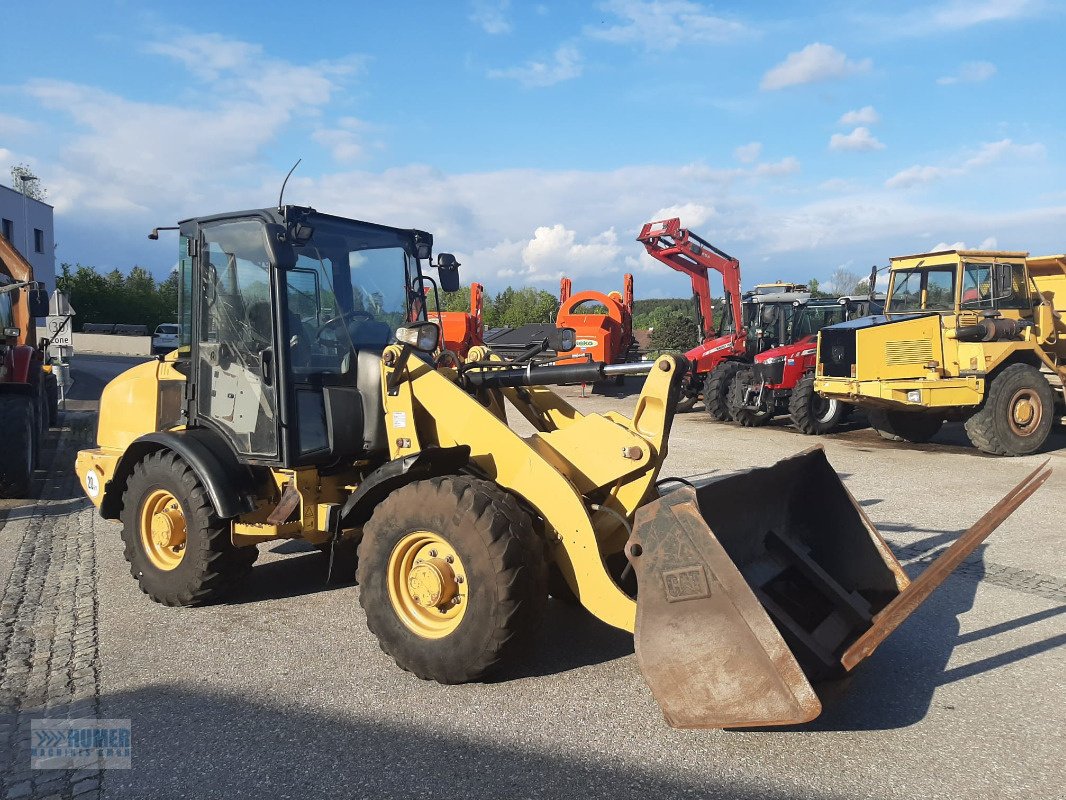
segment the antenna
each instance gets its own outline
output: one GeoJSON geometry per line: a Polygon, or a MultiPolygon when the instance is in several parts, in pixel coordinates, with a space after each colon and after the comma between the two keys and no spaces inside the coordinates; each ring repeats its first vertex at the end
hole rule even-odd
{"type": "Polygon", "coordinates": [[[278,210],[281,211],[283,207],[283,196],[289,178],[301,162],[302,158],[297,160],[297,161],[289,171],[284,180],[279,195],[278,210]]]}

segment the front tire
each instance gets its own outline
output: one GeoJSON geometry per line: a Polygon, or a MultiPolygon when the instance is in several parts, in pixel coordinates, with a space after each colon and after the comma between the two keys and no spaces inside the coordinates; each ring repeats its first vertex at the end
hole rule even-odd
{"type": "Polygon", "coordinates": [[[730,400],[732,393],[735,379],[742,366],[738,363],[733,361],[724,361],[712,369],[705,380],[703,395],[705,408],[712,418],[718,421],[727,421],[731,419],[730,400]]]}
{"type": "Polygon", "coordinates": [[[37,439],[39,430],[34,408],[33,398],[20,395],[0,395],[0,429],[3,433],[4,441],[0,451],[0,498],[26,498],[30,492],[31,480],[36,461],[37,439]]]}
{"type": "Polygon", "coordinates": [[[840,423],[848,413],[847,405],[835,398],[826,398],[818,394],[814,389],[814,375],[809,375],[802,378],[796,385],[789,399],[789,410],[790,416],[797,429],[808,435],[820,435],[832,432],[840,423]]]}
{"type": "Polygon", "coordinates": [[[155,451],[135,465],[123,495],[121,517],[124,554],[141,589],[155,602],[169,606],[194,606],[216,601],[232,590],[249,572],[257,554],[255,546],[237,548],[231,543],[229,521],[218,517],[203,485],[191,467],[175,454],[167,451],[155,451]]]}
{"type": "Polygon", "coordinates": [[[397,665],[421,678],[451,684],[481,679],[521,653],[531,641],[547,606],[547,567],[543,542],[535,533],[530,518],[514,497],[490,482],[466,476],[447,476],[411,483],[392,492],[377,508],[366,525],[360,546],[357,576],[368,627],[397,665]]]}
{"type": "Polygon", "coordinates": [[[774,415],[772,410],[765,408],[757,410],[740,407],[747,386],[753,382],[753,371],[746,368],[737,370],[732,386],[730,412],[732,419],[744,427],[758,427],[768,424],[774,415]]]}
{"type": "Polygon", "coordinates": [[[917,443],[926,443],[940,431],[944,421],[942,417],[927,412],[909,411],[898,411],[873,408],[868,410],[869,425],[884,439],[889,441],[917,443]]]}
{"type": "Polygon", "coordinates": [[[990,382],[983,405],[965,422],[965,429],[972,444],[984,452],[997,455],[1018,456],[1035,453],[1044,445],[1054,422],[1054,394],[1049,383],[1036,368],[1025,364],[1015,364],[1008,367],[990,382]]]}

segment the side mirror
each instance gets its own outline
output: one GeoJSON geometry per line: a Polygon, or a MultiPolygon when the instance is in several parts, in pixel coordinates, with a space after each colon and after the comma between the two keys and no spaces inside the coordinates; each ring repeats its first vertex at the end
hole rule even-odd
{"type": "Polygon", "coordinates": [[[460,290],[460,285],[459,269],[460,264],[452,253],[442,253],[438,255],[437,265],[439,277],[439,283],[442,291],[450,293],[460,290]]]}
{"type": "Polygon", "coordinates": [[[48,316],[50,308],[49,305],[49,294],[45,289],[41,288],[29,290],[28,297],[29,315],[34,318],[48,316]]]}
{"type": "Polygon", "coordinates": [[[401,327],[396,330],[396,339],[401,343],[409,346],[418,351],[425,353],[432,353],[437,347],[440,336],[440,329],[436,323],[427,321],[412,324],[401,327]]]}
{"type": "Polygon", "coordinates": [[[567,327],[565,328],[557,328],[548,333],[546,339],[548,347],[558,353],[564,353],[574,350],[576,346],[576,332],[574,328],[567,327]]]}

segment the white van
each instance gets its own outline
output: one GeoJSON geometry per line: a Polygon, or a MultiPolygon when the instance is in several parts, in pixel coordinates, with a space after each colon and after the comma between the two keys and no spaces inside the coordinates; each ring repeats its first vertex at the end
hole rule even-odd
{"type": "Polygon", "coordinates": [[[180,329],[178,324],[161,324],[157,326],[153,336],[152,345],[153,353],[159,353],[168,352],[176,349],[179,345],[179,335],[180,329]]]}

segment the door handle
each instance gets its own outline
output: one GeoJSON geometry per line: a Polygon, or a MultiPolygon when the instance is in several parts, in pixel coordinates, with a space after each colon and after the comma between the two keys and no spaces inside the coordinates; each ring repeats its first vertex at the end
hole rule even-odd
{"type": "Polygon", "coordinates": [[[272,386],[274,379],[273,356],[273,350],[269,348],[260,351],[259,356],[260,356],[261,374],[263,384],[267,386],[272,386]]]}

